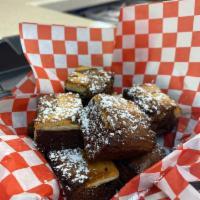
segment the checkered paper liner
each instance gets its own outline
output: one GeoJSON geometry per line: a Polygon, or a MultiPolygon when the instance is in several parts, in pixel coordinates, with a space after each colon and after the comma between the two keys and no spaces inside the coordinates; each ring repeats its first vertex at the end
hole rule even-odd
{"type": "Polygon", "coordinates": [[[36,81],[36,92],[40,93],[64,92],[63,86],[68,74],[72,72],[79,65],[100,67],[104,66],[105,70],[109,70],[112,62],[112,57],[114,46],[115,28],[98,28],[76,27],[67,27],[59,25],[51,25],[53,26],[24,23],[20,25],[20,32],[21,42],[24,53],[32,68],[36,81]]]}
{"type": "Polygon", "coordinates": [[[29,138],[24,136],[10,135],[1,135],[0,138],[0,192],[0,200],[6,200],[10,199],[14,200],[21,199],[33,199],[37,200],[44,199],[58,199],[59,195],[59,189],[57,181],[51,169],[40,153],[34,148],[33,141],[29,138]]]}
{"type": "MultiPolygon", "coordinates": [[[[190,183],[200,180],[199,173],[200,167],[199,163],[200,159],[200,120],[200,75],[199,71],[200,61],[199,51],[200,47],[200,4],[199,0],[185,0],[151,4],[144,4],[122,8],[117,29],[108,29],[76,27],[53,26],[24,23],[20,24],[20,33],[23,50],[33,70],[14,89],[15,96],[0,101],[0,133],[1,137],[25,137],[21,135],[27,134],[27,126],[35,116],[36,102],[37,95],[30,94],[63,92],[63,82],[69,73],[73,71],[77,65],[85,65],[102,66],[107,70],[115,71],[115,90],[121,92],[123,88],[129,87],[134,83],[155,82],[164,92],[168,94],[178,102],[183,111],[176,134],[167,134],[161,139],[161,143],[166,146],[176,145],[191,135],[197,135],[174,151],[161,161],[130,181],[113,199],[125,200],[134,199],[199,199],[199,194],[190,183]]],[[[10,192],[8,182],[4,187],[5,194],[3,199],[7,200],[17,194],[30,195],[30,190],[25,189],[21,192],[10,192]]],[[[45,193],[47,198],[57,199],[58,195],[57,185],[50,185],[53,192],[45,193]]],[[[6,149],[0,147],[0,155],[10,155],[10,152],[6,153],[6,149]]],[[[40,181],[35,187],[44,187],[44,182],[40,181]]],[[[0,187],[5,178],[0,176],[0,187]]],[[[41,196],[39,189],[35,194],[41,196]]],[[[8,171],[10,166],[4,166],[8,171]]]]}

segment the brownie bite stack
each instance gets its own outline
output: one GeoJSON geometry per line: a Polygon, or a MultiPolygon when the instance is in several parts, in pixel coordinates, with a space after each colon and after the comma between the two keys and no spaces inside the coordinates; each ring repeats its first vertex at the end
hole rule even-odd
{"type": "Polygon", "coordinates": [[[123,95],[113,95],[113,86],[114,78],[113,73],[105,71],[101,69],[86,67],[80,67],[68,77],[65,83],[65,87],[66,93],[58,94],[50,94],[39,97],[38,102],[37,117],[34,122],[34,138],[39,149],[43,152],[63,187],[67,200],[109,200],[116,192],[119,188],[134,176],[142,172],[160,160],[165,156],[165,152],[163,148],[157,144],[156,139],[160,133],[165,133],[174,128],[180,115],[180,109],[174,100],[162,92],[156,85],[152,84],[135,85],[131,88],[123,90],[123,95]]]}
{"type": "Polygon", "coordinates": [[[34,132],[34,138],[37,145],[40,150],[46,152],[57,149],[61,149],[66,147],[71,148],[82,147],[83,143],[81,135],[81,131],[79,125],[75,122],[78,111],[82,108],[82,103],[80,98],[78,94],[70,93],[64,94],[52,94],[41,96],[38,100],[37,117],[35,120],[34,127],[35,131],[34,132]]]}

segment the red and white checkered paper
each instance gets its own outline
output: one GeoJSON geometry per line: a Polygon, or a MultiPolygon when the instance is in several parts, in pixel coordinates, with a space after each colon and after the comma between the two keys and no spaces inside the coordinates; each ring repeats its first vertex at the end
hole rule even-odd
{"type": "Polygon", "coordinates": [[[59,195],[59,189],[57,181],[52,171],[47,163],[41,154],[34,148],[33,141],[29,138],[24,136],[10,135],[2,135],[0,138],[0,200],[7,200],[11,199],[13,200],[32,199],[36,200],[49,199],[58,199],[59,195]]]}
{"type": "Polygon", "coordinates": [[[64,92],[63,84],[67,77],[68,73],[71,73],[79,65],[100,67],[104,66],[105,70],[109,70],[112,62],[112,56],[114,47],[115,29],[113,28],[98,28],[76,27],[67,27],[59,25],[51,25],[53,26],[24,23],[20,25],[20,32],[21,42],[24,53],[32,68],[36,81],[36,92],[41,93],[64,92]]]}
{"type": "MultiPolygon", "coordinates": [[[[166,93],[176,100],[181,107],[183,112],[179,122],[177,132],[167,134],[161,139],[161,143],[165,146],[177,145],[181,141],[187,141],[161,161],[130,181],[121,190],[113,199],[117,200],[133,200],[140,199],[153,200],[157,199],[162,200],[173,199],[187,200],[200,199],[200,195],[190,182],[200,181],[200,133],[200,90],[200,11],[200,0],[184,0],[150,4],[142,4],[121,9],[119,21],[116,32],[113,28],[108,29],[75,27],[67,27],[55,25],[42,25],[27,23],[20,24],[20,33],[23,50],[33,70],[12,90],[16,96],[0,100],[0,133],[1,137],[16,137],[21,139],[27,135],[27,126],[35,116],[37,95],[32,94],[59,92],[63,92],[63,83],[67,76],[71,72],[79,65],[85,65],[102,66],[107,70],[115,71],[115,90],[121,92],[123,88],[129,87],[134,83],[154,82],[166,93]],[[197,135],[188,141],[187,137],[192,135],[197,135]]],[[[9,194],[9,184],[5,182],[5,194],[3,200],[7,200],[15,195],[30,195],[28,190],[19,191],[9,194]]],[[[50,186],[53,192],[44,193],[47,198],[58,199],[58,191],[57,184],[50,186]]],[[[1,155],[8,155],[13,154],[4,148],[0,148],[0,167],[2,163],[1,155]]],[[[30,180],[27,187],[44,187],[44,181],[37,182],[36,186],[30,180]]],[[[38,190],[34,193],[40,200],[42,190],[38,190]]],[[[24,179],[17,181],[13,188],[17,187],[24,179]]],[[[5,178],[0,175],[0,187],[5,178]]],[[[10,172],[8,163],[4,168],[10,172]]],[[[19,154],[19,150],[9,144],[19,154]]],[[[28,162],[33,162],[30,154],[28,162]]],[[[31,153],[37,151],[31,149],[31,153]]],[[[42,179],[39,174],[38,180],[42,179]]],[[[32,175],[37,176],[34,171],[32,175]]]]}

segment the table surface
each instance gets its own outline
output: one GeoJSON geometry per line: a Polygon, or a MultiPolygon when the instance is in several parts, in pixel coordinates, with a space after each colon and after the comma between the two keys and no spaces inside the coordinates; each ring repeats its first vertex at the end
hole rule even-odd
{"type": "Polygon", "coordinates": [[[47,8],[37,6],[32,4],[32,0],[0,0],[0,17],[1,21],[0,28],[0,39],[4,37],[18,34],[18,24],[21,22],[33,22],[47,24],[59,24],[77,26],[87,26],[98,27],[100,26],[109,27],[113,25],[109,24],[80,17],[75,16],[71,14],[68,14],[60,12],[55,10],[51,10],[47,8]]]}

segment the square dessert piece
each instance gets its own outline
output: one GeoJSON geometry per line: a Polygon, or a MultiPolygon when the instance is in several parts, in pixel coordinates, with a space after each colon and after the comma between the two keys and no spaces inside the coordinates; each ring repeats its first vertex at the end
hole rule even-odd
{"type": "Polygon", "coordinates": [[[61,93],[59,94],[52,94],[46,95],[39,97],[38,101],[37,114],[37,118],[35,119],[34,126],[35,131],[34,134],[34,139],[37,144],[38,148],[43,151],[47,151],[56,149],[69,148],[75,148],[83,145],[83,140],[81,136],[80,126],[75,122],[78,111],[82,108],[82,103],[80,98],[78,94],[70,93],[65,94],[61,93]]]}
{"type": "Polygon", "coordinates": [[[87,107],[84,108],[80,114],[80,119],[81,129],[83,133],[84,141],[84,146],[88,159],[92,160],[99,159],[119,159],[131,157],[138,154],[151,151],[155,143],[155,136],[154,132],[149,129],[150,125],[147,116],[142,112],[139,109],[132,101],[129,101],[117,95],[113,96],[104,94],[99,94],[92,98],[87,107]]]}
{"type": "Polygon", "coordinates": [[[101,93],[112,94],[113,90],[113,86],[114,78],[113,73],[109,72],[107,72],[102,69],[91,67],[79,67],[81,68],[77,68],[75,72],[68,76],[68,78],[65,83],[65,87],[66,91],[70,91],[72,92],[79,93],[82,99],[84,104],[87,104],[90,99],[95,95],[99,93],[101,93]]]}
{"type": "Polygon", "coordinates": [[[163,159],[166,155],[164,148],[158,145],[156,145],[153,149],[152,151],[134,158],[127,160],[116,161],[116,164],[119,170],[120,174],[120,180],[124,183],[128,182],[130,179],[139,174],[143,172],[150,167],[159,161],[163,159]]]}
{"type": "Polygon", "coordinates": [[[139,106],[141,110],[149,116],[152,125],[151,126],[152,130],[159,134],[171,131],[177,123],[178,117],[180,117],[181,113],[180,107],[178,106],[176,102],[167,95],[161,92],[161,91],[155,84],[151,84],[147,83],[146,84],[138,85],[134,85],[133,87],[129,89],[125,89],[123,92],[123,97],[134,102],[135,104],[139,106]]]}
{"type": "Polygon", "coordinates": [[[49,152],[47,156],[50,163],[54,171],[61,183],[63,187],[66,196],[68,200],[108,200],[115,194],[118,187],[118,181],[119,173],[114,163],[110,161],[106,161],[90,162],[86,160],[83,151],[79,148],[75,149],[68,149],[53,151],[49,152]]]}

